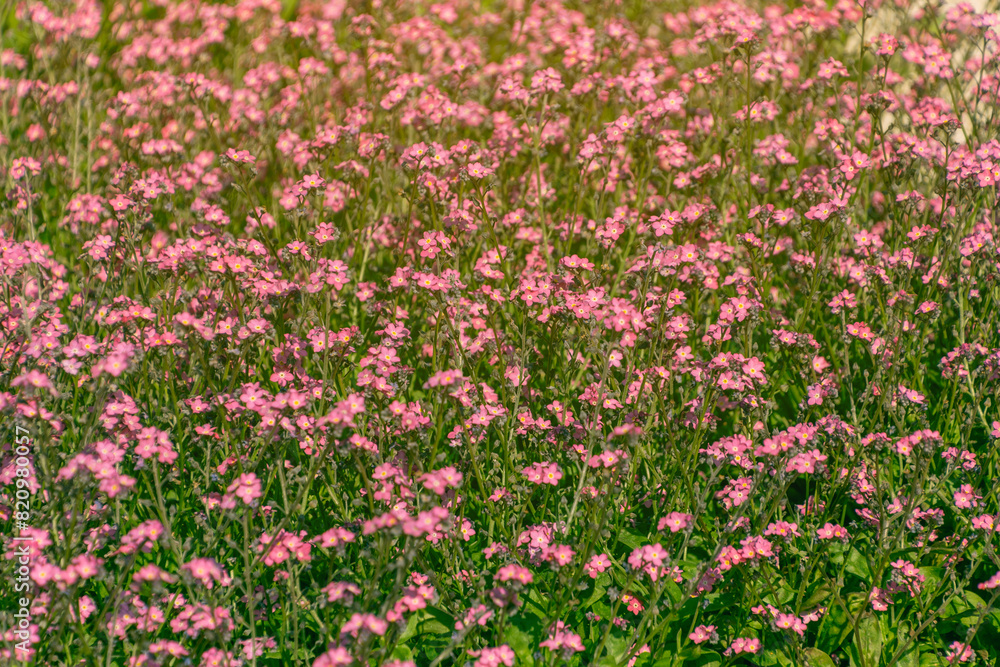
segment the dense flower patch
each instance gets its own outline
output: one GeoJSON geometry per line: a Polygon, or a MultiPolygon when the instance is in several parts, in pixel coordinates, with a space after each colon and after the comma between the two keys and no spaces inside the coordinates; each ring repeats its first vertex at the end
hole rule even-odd
{"type": "Polygon", "coordinates": [[[962,4],[830,0],[783,4],[557,0],[404,2],[39,2],[6,3],[0,18],[0,252],[0,492],[2,664],[139,666],[674,665],[993,665],[1000,657],[1000,507],[997,187],[1000,182],[998,15],[962,4]]]}

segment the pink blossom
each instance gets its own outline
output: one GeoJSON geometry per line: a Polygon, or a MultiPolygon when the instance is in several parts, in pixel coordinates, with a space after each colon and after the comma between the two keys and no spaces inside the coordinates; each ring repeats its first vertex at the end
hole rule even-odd
{"type": "Polygon", "coordinates": [[[696,644],[700,644],[705,642],[709,642],[713,643],[719,640],[716,631],[716,627],[712,625],[699,625],[695,630],[688,635],[689,639],[696,644]]]}

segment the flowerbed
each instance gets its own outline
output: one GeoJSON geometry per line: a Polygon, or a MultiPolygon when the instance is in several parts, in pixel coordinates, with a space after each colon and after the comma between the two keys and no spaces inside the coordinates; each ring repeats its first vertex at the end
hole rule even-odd
{"type": "Polygon", "coordinates": [[[139,666],[558,665],[992,665],[1000,658],[998,465],[1000,345],[996,200],[1000,169],[996,15],[962,4],[598,2],[240,2],[226,5],[197,2],[22,3],[4,10],[0,70],[0,172],[6,197],[1,213],[0,401],[3,664],[139,666]]]}

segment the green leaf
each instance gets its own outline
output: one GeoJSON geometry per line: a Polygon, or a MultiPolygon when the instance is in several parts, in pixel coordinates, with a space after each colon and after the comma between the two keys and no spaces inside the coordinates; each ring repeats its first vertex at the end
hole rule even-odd
{"type": "Polygon", "coordinates": [[[690,663],[694,667],[715,667],[723,665],[723,658],[721,654],[713,651],[706,651],[696,660],[690,663]]]}
{"type": "Polygon", "coordinates": [[[803,605],[803,609],[808,610],[823,604],[831,595],[831,590],[828,584],[824,582],[819,582],[811,587],[807,592],[808,597],[803,605]]]}
{"type": "Polygon", "coordinates": [[[926,566],[919,568],[920,573],[925,577],[924,587],[928,589],[933,590],[941,579],[943,575],[944,571],[943,567],[926,566]]]}
{"type": "Polygon", "coordinates": [[[670,598],[670,600],[674,605],[681,601],[684,596],[682,591],[678,585],[673,581],[668,579],[665,583],[664,593],[670,598]]]}
{"type": "Polygon", "coordinates": [[[796,589],[792,586],[784,578],[778,578],[776,584],[776,595],[766,596],[774,599],[775,604],[782,605],[790,604],[795,597],[797,593],[796,589]]]}
{"type": "Polygon", "coordinates": [[[653,667],[653,660],[650,653],[642,653],[635,657],[635,662],[633,663],[633,667],[653,667]]]}
{"type": "Polygon", "coordinates": [[[406,628],[398,640],[398,644],[404,644],[418,634],[425,634],[446,635],[451,634],[454,623],[454,619],[446,613],[433,607],[419,610],[410,616],[406,628]]]}
{"type": "Polygon", "coordinates": [[[836,665],[827,653],[819,649],[813,647],[809,647],[804,650],[807,660],[807,667],[836,667],[836,665]]]}
{"type": "Polygon", "coordinates": [[[392,658],[395,660],[413,660],[413,653],[410,647],[404,645],[400,645],[395,648],[392,654],[392,658]]]}
{"type": "MultiPolygon", "coordinates": [[[[879,614],[883,638],[883,649],[886,656],[893,656],[899,648],[909,640],[913,627],[908,621],[900,621],[895,626],[890,622],[888,614],[879,614]]],[[[911,642],[900,656],[895,664],[901,667],[919,667],[919,645],[915,642],[911,642]]]]}
{"type": "Polygon", "coordinates": [[[600,664],[605,664],[618,665],[627,652],[628,644],[625,638],[617,636],[612,632],[608,637],[605,646],[607,653],[600,664]]]}
{"type": "Polygon", "coordinates": [[[430,606],[425,609],[433,620],[428,620],[424,625],[425,628],[435,628],[432,630],[426,629],[423,631],[431,632],[438,634],[450,634],[453,632],[455,621],[454,617],[440,609],[430,606]]]}
{"type": "Polygon", "coordinates": [[[717,667],[723,665],[723,658],[719,653],[714,651],[703,650],[699,647],[693,646],[684,649],[679,655],[680,660],[676,660],[673,654],[662,654],[651,667],[670,667],[674,665],[680,665],[696,667],[717,667]]]}
{"type": "Polygon", "coordinates": [[[290,21],[295,17],[298,5],[298,0],[282,0],[282,9],[281,16],[283,20],[290,21]]]}
{"type": "Polygon", "coordinates": [[[977,618],[980,609],[986,606],[985,600],[977,594],[968,590],[963,590],[959,595],[953,596],[944,609],[942,613],[942,618],[946,619],[961,616],[970,612],[977,618]]]}
{"type": "Polygon", "coordinates": [[[764,667],[771,667],[775,665],[782,667],[797,667],[783,649],[767,649],[762,652],[757,660],[758,664],[764,667]]]}
{"type": "Polygon", "coordinates": [[[693,644],[689,644],[682,649],[678,656],[685,662],[699,658],[702,654],[702,650],[700,646],[693,644]]]}
{"type": "Polygon", "coordinates": [[[883,641],[881,630],[877,619],[869,613],[866,613],[859,622],[855,634],[855,644],[862,659],[862,664],[871,667],[876,667],[880,664],[883,641]]]}
{"type": "Polygon", "coordinates": [[[540,620],[546,618],[546,609],[545,602],[535,588],[530,588],[524,596],[526,603],[522,608],[523,612],[535,617],[540,620]]]}
{"type": "Polygon", "coordinates": [[[419,612],[416,612],[410,616],[407,622],[407,626],[397,640],[398,644],[404,644],[416,634],[419,612]]]}
{"type": "Polygon", "coordinates": [[[645,536],[643,536],[634,531],[627,528],[622,528],[618,535],[618,541],[632,549],[641,548],[646,540],[645,536]]]}
{"type": "Polygon", "coordinates": [[[840,603],[834,602],[830,607],[828,612],[823,618],[820,624],[816,643],[817,647],[826,652],[830,653],[839,648],[850,632],[848,612],[840,603]]]}
{"type": "Polygon", "coordinates": [[[948,664],[945,660],[934,654],[930,653],[925,653],[920,655],[919,663],[919,667],[942,667],[948,664]]]}
{"type": "Polygon", "coordinates": [[[896,664],[896,667],[920,667],[919,651],[916,643],[912,643],[907,649],[899,658],[896,664]]]}
{"type": "Polygon", "coordinates": [[[589,610],[594,603],[603,598],[606,594],[607,588],[611,583],[611,579],[608,573],[602,573],[594,582],[594,587],[590,594],[580,607],[581,610],[589,610]]]}
{"type": "Polygon", "coordinates": [[[534,659],[532,649],[532,643],[530,635],[516,626],[510,625],[504,630],[504,639],[514,652],[517,658],[517,664],[530,666],[534,664],[534,659]]]}
{"type": "Polygon", "coordinates": [[[872,576],[871,571],[866,558],[857,548],[852,547],[846,557],[846,564],[845,569],[850,573],[861,578],[866,581],[872,581],[872,576]]]}

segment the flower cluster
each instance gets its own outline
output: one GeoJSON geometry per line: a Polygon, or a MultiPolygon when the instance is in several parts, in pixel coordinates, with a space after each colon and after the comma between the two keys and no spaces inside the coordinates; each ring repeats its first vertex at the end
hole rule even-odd
{"type": "Polygon", "coordinates": [[[1000,508],[994,482],[1000,466],[1000,113],[1000,15],[990,3],[818,0],[773,4],[720,0],[693,3],[247,0],[24,2],[0,11],[0,563],[0,595],[25,602],[0,612],[0,663],[229,666],[620,665],[995,664],[1000,658],[1000,508]]]}

